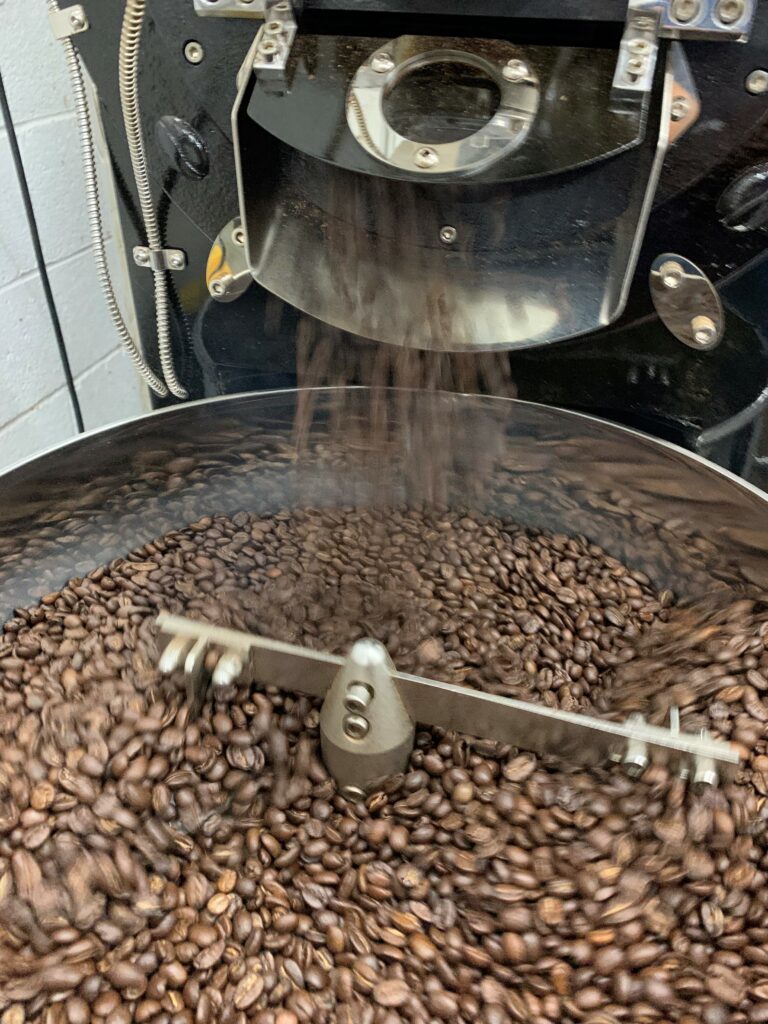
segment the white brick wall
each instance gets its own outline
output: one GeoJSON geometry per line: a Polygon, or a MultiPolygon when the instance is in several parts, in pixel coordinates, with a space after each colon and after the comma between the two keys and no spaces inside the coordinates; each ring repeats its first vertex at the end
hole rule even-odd
{"type": "MultiPolygon", "coordinates": [[[[14,120],[51,281],[87,430],[146,412],[150,408],[146,391],[127,356],[123,353],[101,297],[90,251],[78,137],[67,73],[61,48],[48,31],[46,0],[0,0],[0,65],[14,120]]],[[[75,424],[35,262],[5,130],[0,125],[0,396],[0,469],[74,435],[75,424]]],[[[127,323],[133,324],[123,253],[114,239],[109,244],[111,266],[127,323]]],[[[117,231],[117,221],[110,211],[110,195],[104,191],[105,222],[117,231]]]]}

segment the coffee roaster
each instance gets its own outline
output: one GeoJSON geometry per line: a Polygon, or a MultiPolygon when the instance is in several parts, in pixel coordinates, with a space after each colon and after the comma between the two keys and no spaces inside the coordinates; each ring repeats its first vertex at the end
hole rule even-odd
{"type": "MultiPolygon", "coordinates": [[[[157,395],[157,402],[287,386],[297,381],[297,338],[328,337],[341,348],[406,347],[449,353],[501,352],[521,397],[597,414],[683,445],[761,483],[765,457],[760,437],[767,375],[766,226],[768,222],[768,7],[763,0],[480,0],[469,6],[449,0],[176,0],[112,0],[65,7],[49,0],[53,29],[68,50],[82,124],[89,115],[84,89],[76,87],[85,67],[93,82],[112,161],[140,331],[134,339],[111,302],[121,334],[157,395]]],[[[97,249],[99,209],[86,129],[86,170],[97,249]]],[[[109,267],[101,261],[102,284],[110,292],[109,267]]]]}

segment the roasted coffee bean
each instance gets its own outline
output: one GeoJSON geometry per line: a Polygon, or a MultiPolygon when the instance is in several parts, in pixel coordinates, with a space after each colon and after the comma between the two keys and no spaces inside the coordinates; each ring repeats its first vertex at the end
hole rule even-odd
{"type": "MultiPolygon", "coordinates": [[[[425,508],[333,509],[206,517],[72,583],[11,619],[0,642],[0,992],[6,1001],[0,1022],[203,1024],[395,1023],[577,1019],[592,1024],[669,1019],[674,1024],[768,1021],[765,797],[768,793],[768,618],[761,604],[720,589],[699,607],[681,605],[582,537],[558,535],[475,514],[425,508]],[[316,702],[241,682],[226,702],[206,703],[194,719],[176,682],[158,677],[152,618],[159,607],[339,653],[364,634],[382,640],[400,669],[591,714],[640,710],[661,723],[674,702],[689,729],[709,728],[736,743],[746,759],[736,782],[699,798],[656,765],[636,781],[610,770],[588,770],[481,740],[420,729],[411,765],[360,806],[339,798],[321,763],[316,702]]],[[[176,473],[195,472],[195,461],[178,457],[176,473]]],[[[614,511],[631,531],[631,511],[614,511]]]]}

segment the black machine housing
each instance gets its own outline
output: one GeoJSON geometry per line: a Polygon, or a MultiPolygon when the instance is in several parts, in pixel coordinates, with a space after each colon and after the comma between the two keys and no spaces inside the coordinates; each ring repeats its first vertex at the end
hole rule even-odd
{"type": "MultiPolygon", "coordinates": [[[[549,149],[540,145],[539,158],[563,161],[559,175],[531,173],[518,180],[490,170],[431,186],[406,173],[385,180],[353,139],[318,142],[317,120],[334,100],[319,68],[269,92],[254,78],[245,85],[238,117],[239,153],[233,138],[233,113],[239,93],[236,78],[261,23],[248,18],[199,17],[191,0],[151,0],[142,43],[141,108],[153,183],[165,244],[186,251],[187,268],[172,275],[174,349],[178,373],[193,397],[293,386],[297,383],[296,339],[301,323],[317,318],[281,296],[282,266],[305,286],[318,264],[314,253],[297,244],[271,263],[275,250],[258,248],[287,182],[298,183],[307,204],[335,215],[348,180],[365,194],[369,230],[381,236],[393,214],[376,200],[388,197],[397,209],[406,190],[431,202],[429,188],[443,187],[442,199],[464,223],[471,207],[475,232],[493,234],[495,210],[516,198],[515,244],[544,266],[568,254],[572,269],[562,276],[564,287],[588,289],[579,276],[588,261],[590,240],[609,223],[638,177],[651,173],[661,107],[650,102],[636,144],[604,160],[567,158],[580,138],[604,131],[583,105],[584,123],[561,121],[549,149]],[[271,287],[254,282],[234,302],[218,303],[205,285],[211,247],[225,226],[242,213],[251,239],[250,255],[271,287]],[[184,54],[191,40],[200,44],[204,58],[194,65],[184,54]],[[238,194],[238,158],[244,199],[238,194]]],[[[759,0],[754,25],[746,43],[686,40],[682,44],[701,102],[701,115],[664,156],[626,297],[614,294],[610,324],[535,348],[509,345],[509,367],[520,397],[604,416],[686,446],[763,485],[768,485],[768,441],[761,438],[768,384],[768,98],[744,87],[750,73],[768,64],[768,0],[759,0]],[[696,351],[677,340],[657,317],[649,286],[649,271],[658,254],[677,252],[697,265],[717,289],[726,317],[723,340],[711,351],[696,351]]],[[[614,65],[627,15],[626,0],[306,0],[293,6],[298,24],[297,52],[354,53],[350,68],[383,41],[409,36],[491,40],[548,55],[595,51],[606,69],[614,65]]],[[[91,28],[75,40],[97,89],[118,187],[126,247],[144,243],[120,109],[117,66],[123,0],[102,0],[88,9],[91,28]]],[[[343,288],[331,300],[317,278],[313,303],[343,344],[365,346],[378,336],[373,319],[355,331],[345,312],[343,288]]],[[[151,362],[154,315],[151,274],[134,266],[131,277],[141,332],[151,362]]],[[[450,261],[436,235],[443,209],[413,222],[431,235],[411,243],[450,261]]],[[[577,98],[597,88],[585,62],[567,62],[569,87],[577,98]]],[[[506,272],[504,243],[495,242],[494,266],[500,289],[506,272]]],[[[671,42],[662,41],[657,89],[671,42]]],[[[347,74],[338,60],[335,75],[347,74]]]]}

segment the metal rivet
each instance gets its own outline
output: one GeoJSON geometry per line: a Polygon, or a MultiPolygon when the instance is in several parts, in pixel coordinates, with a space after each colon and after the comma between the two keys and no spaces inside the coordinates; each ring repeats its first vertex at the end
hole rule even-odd
{"type": "Polygon", "coordinates": [[[150,254],[146,249],[138,247],[134,249],[134,261],[137,266],[147,266],[150,261],[150,254]]]}
{"type": "Polygon", "coordinates": [[[690,108],[688,100],[682,97],[681,97],[674,100],[671,106],[671,120],[677,122],[686,118],[689,112],[690,108]]]}
{"type": "Polygon", "coordinates": [[[177,253],[170,256],[169,259],[169,265],[174,269],[183,269],[185,265],[185,261],[182,255],[177,253]]]}
{"type": "Polygon", "coordinates": [[[456,228],[450,225],[446,225],[441,228],[439,235],[441,242],[448,245],[452,244],[456,241],[458,233],[456,228]]]}
{"type": "Polygon", "coordinates": [[[708,345],[715,341],[717,334],[717,326],[710,316],[703,315],[697,315],[691,321],[691,328],[693,332],[693,337],[697,344],[704,345],[708,345]]]}
{"type": "Polygon", "coordinates": [[[659,270],[662,283],[666,289],[675,289],[679,287],[684,278],[684,271],[682,266],[673,260],[663,263],[659,270]]]}
{"type": "Polygon", "coordinates": [[[185,46],[184,51],[184,55],[189,64],[198,65],[203,61],[205,55],[203,46],[198,41],[190,41],[185,46]]]}
{"type": "Polygon", "coordinates": [[[530,74],[530,70],[523,60],[516,59],[510,59],[502,70],[502,75],[507,81],[514,82],[520,82],[526,79],[530,74]]]}
{"type": "Polygon", "coordinates": [[[260,42],[258,49],[261,54],[269,55],[277,53],[278,47],[276,42],[270,39],[265,39],[260,42]]]}
{"type": "Polygon", "coordinates": [[[274,35],[280,35],[284,30],[284,26],[282,22],[278,21],[271,21],[265,25],[264,30],[265,34],[274,35]]]}
{"type": "Polygon", "coordinates": [[[213,281],[210,286],[210,291],[215,295],[220,296],[225,293],[225,287],[221,281],[213,281]]]}
{"type": "Polygon", "coordinates": [[[371,66],[374,71],[378,73],[386,73],[391,71],[395,68],[395,63],[392,57],[389,53],[384,52],[375,54],[371,61],[371,66]]]}
{"type": "Polygon", "coordinates": [[[699,15],[701,8],[701,4],[700,0],[673,0],[670,13],[673,19],[682,23],[687,23],[694,20],[699,15]]]}
{"type": "Polygon", "coordinates": [[[361,715],[357,714],[349,714],[345,716],[342,724],[345,733],[350,739],[361,740],[368,734],[370,727],[368,720],[361,715]]]}
{"type": "Polygon", "coordinates": [[[745,5],[744,0],[719,0],[715,13],[717,18],[724,24],[730,25],[735,23],[740,20],[744,13],[745,9],[745,5]]]}
{"type": "Polygon", "coordinates": [[[421,168],[429,168],[435,166],[439,161],[438,153],[433,149],[429,147],[421,147],[416,152],[414,159],[417,166],[421,168]]]}
{"type": "Polygon", "coordinates": [[[373,699],[374,694],[369,686],[365,683],[353,682],[348,687],[344,700],[344,705],[347,711],[353,714],[360,714],[366,711],[373,699]]]}
{"type": "Polygon", "coordinates": [[[69,18],[70,24],[75,30],[83,30],[86,26],[86,22],[83,16],[78,12],[76,12],[71,14],[69,18]]]}
{"type": "Polygon", "coordinates": [[[245,233],[243,227],[236,227],[232,232],[232,238],[234,243],[239,246],[245,246],[245,233]]]}
{"type": "Polygon", "coordinates": [[[752,71],[747,77],[745,81],[745,86],[748,92],[754,95],[762,95],[768,93],[768,70],[759,68],[752,71]]]}

